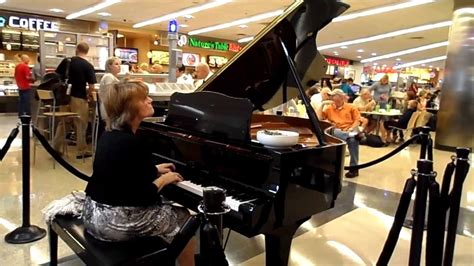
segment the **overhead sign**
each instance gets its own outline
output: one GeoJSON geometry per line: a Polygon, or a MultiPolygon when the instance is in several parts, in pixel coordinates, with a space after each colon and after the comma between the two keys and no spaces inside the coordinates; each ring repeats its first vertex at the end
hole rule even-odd
{"type": "Polygon", "coordinates": [[[177,33],[178,31],[178,24],[177,20],[173,19],[169,21],[168,28],[168,32],[171,33],[177,33]]]}
{"type": "Polygon", "coordinates": [[[335,58],[331,58],[327,57],[326,59],[325,57],[326,62],[331,65],[342,66],[346,66],[350,64],[350,61],[348,60],[341,59],[335,58]]]}
{"type": "Polygon", "coordinates": [[[59,31],[59,23],[53,21],[37,18],[27,17],[11,16],[7,17],[3,16],[0,16],[0,27],[6,27],[22,29],[33,31],[45,30],[54,31],[59,31]]]}
{"type": "Polygon", "coordinates": [[[188,45],[191,47],[195,47],[204,49],[208,49],[222,51],[236,51],[240,50],[240,45],[225,42],[213,41],[203,41],[196,38],[190,37],[188,39],[188,45]]]}

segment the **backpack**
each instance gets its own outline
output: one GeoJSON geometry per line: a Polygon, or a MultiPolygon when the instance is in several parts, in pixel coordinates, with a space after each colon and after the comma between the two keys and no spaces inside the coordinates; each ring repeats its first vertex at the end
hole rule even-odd
{"type": "Polygon", "coordinates": [[[49,90],[53,91],[57,106],[62,105],[68,105],[70,102],[70,96],[68,93],[68,86],[69,70],[70,58],[66,58],[66,64],[65,80],[62,80],[60,74],[56,73],[48,73],[43,77],[42,82],[37,89],[42,90],[49,90]]]}
{"type": "Polygon", "coordinates": [[[380,136],[372,134],[367,134],[366,136],[366,140],[363,142],[361,142],[362,145],[366,145],[372,147],[382,147],[385,145],[380,136]]]}

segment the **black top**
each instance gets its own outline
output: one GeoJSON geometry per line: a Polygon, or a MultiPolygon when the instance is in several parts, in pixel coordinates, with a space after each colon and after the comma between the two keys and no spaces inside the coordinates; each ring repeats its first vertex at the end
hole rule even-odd
{"type": "Polygon", "coordinates": [[[417,111],[416,109],[407,109],[402,115],[400,118],[398,123],[400,128],[404,128],[406,129],[413,113],[417,111]]]}
{"type": "MultiPolygon", "coordinates": [[[[68,83],[71,84],[71,96],[78,98],[87,99],[87,95],[86,88],[87,84],[93,84],[97,83],[94,69],[93,65],[86,60],[77,56],[71,58],[69,65],[69,76],[68,83]]],[[[60,74],[62,79],[65,79],[67,64],[67,59],[64,59],[59,65],[56,70],[56,73],[60,74]]]]}
{"type": "Polygon", "coordinates": [[[121,131],[116,130],[105,132],[99,140],[93,165],[93,174],[86,188],[86,194],[97,202],[114,206],[147,206],[155,204],[159,202],[158,187],[152,183],[158,177],[158,173],[152,159],[151,153],[148,152],[145,146],[141,144],[130,129],[121,131]]]}

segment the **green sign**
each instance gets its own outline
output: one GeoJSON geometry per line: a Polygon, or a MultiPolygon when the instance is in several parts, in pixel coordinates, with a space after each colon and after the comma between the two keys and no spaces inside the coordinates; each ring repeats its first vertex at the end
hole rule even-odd
{"type": "Polygon", "coordinates": [[[229,49],[229,43],[213,41],[202,41],[192,37],[189,37],[189,39],[188,43],[190,47],[196,47],[205,49],[209,49],[223,51],[228,51],[229,49]]]}

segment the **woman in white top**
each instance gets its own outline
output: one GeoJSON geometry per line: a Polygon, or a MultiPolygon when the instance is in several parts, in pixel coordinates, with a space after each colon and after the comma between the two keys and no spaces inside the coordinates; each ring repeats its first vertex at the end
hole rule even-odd
{"type": "Polygon", "coordinates": [[[105,110],[102,103],[101,104],[100,98],[103,98],[103,95],[105,95],[105,91],[113,84],[117,82],[119,82],[118,75],[120,73],[120,69],[121,61],[119,58],[115,57],[110,57],[106,62],[105,67],[105,71],[106,73],[102,78],[100,82],[99,90],[99,94],[98,101],[100,104],[99,116],[100,120],[104,120],[106,116],[105,110]]]}

